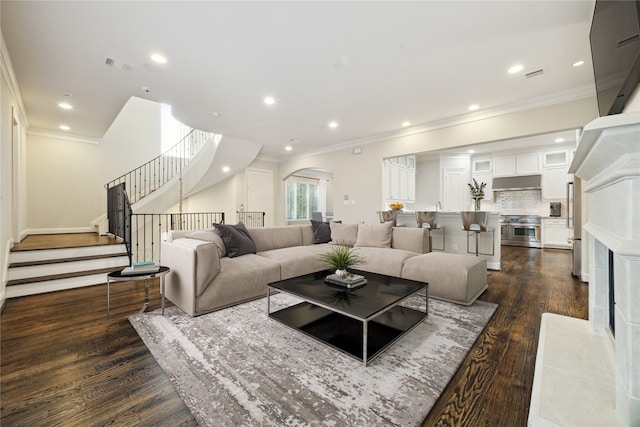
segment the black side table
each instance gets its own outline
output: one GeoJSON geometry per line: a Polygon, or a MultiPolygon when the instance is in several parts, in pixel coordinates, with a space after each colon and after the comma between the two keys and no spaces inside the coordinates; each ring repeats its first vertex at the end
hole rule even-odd
{"type": "MultiPolygon", "coordinates": [[[[160,266],[158,271],[152,273],[122,274],[122,270],[113,272],[107,274],[107,317],[109,321],[120,320],[125,319],[126,317],[115,319],[111,319],[110,314],[110,290],[111,282],[122,282],[143,280],[147,280],[158,276],[160,277],[161,297],[161,312],[164,316],[165,298],[165,283],[164,279],[166,274],[170,272],[170,268],[165,266],[160,266]]],[[[148,284],[145,282],[145,302],[140,312],[141,313],[147,309],[149,304],[149,291],[148,284]]]]}

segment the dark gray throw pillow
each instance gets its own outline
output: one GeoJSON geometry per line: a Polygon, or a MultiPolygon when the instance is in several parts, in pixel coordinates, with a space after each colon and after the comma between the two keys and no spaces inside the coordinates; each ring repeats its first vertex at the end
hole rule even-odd
{"type": "Polygon", "coordinates": [[[311,220],[311,223],[314,236],[314,244],[328,243],[331,239],[331,233],[330,224],[327,222],[323,222],[319,221],[311,220]]]}
{"type": "Polygon", "coordinates": [[[256,254],[256,246],[244,224],[240,222],[236,225],[214,224],[212,225],[223,241],[226,249],[226,253],[229,258],[236,257],[247,254],[256,254]]]}

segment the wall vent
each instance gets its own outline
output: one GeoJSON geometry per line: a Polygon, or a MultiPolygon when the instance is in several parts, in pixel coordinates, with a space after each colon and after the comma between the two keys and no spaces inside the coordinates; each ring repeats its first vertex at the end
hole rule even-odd
{"type": "Polygon", "coordinates": [[[525,78],[529,79],[535,77],[539,76],[545,73],[543,69],[539,69],[525,74],[525,78]]]}
{"type": "Polygon", "coordinates": [[[105,66],[106,65],[121,71],[129,72],[133,71],[134,67],[134,65],[126,63],[122,61],[113,58],[107,57],[105,62],[105,66]]]}

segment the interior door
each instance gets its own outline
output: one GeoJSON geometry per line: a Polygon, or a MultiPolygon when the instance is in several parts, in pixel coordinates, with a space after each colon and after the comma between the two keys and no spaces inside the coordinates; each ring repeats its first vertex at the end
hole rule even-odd
{"type": "Polygon", "coordinates": [[[271,226],[273,215],[273,178],[272,171],[268,170],[251,169],[247,169],[245,175],[247,196],[246,211],[265,212],[264,223],[265,226],[271,226]]]}
{"type": "Polygon", "coordinates": [[[456,212],[468,210],[465,207],[467,198],[466,195],[468,193],[467,186],[468,177],[467,170],[463,168],[443,168],[443,210],[456,212]]]}

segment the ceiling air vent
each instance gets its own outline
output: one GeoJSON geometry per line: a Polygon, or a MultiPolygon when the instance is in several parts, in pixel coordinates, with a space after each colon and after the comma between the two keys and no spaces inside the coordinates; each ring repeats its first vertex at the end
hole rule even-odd
{"type": "Polygon", "coordinates": [[[105,65],[112,67],[118,70],[128,72],[133,71],[134,67],[134,65],[126,63],[122,61],[113,58],[107,57],[105,63],[105,65]]]}
{"type": "Polygon", "coordinates": [[[539,69],[525,74],[525,78],[529,79],[535,77],[539,76],[545,73],[543,69],[539,69]]]}

